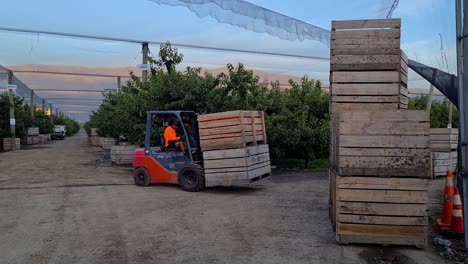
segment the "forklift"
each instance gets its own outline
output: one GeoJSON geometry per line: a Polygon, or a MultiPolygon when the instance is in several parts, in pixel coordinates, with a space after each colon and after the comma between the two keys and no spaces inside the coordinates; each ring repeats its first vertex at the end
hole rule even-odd
{"type": "Polygon", "coordinates": [[[201,190],[205,187],[205,181],[203,169],[203,156],[201,152],[197,117],[196,113],[191,111],[147,111],[146,116],[146,130],[144,143],[144,147],[135,150],[133,159],[134,175],[134,181],[137,186],[148,186],[153,183],[161,183],[178,184],[184,191],[193,192],[197,192],[201,190]],[[178,121],[181,125],[177,132],[181,139],[186,145],[186,153],[184,154],[178,149],[165,147],[164,129],[174,121],[178,121]]]}

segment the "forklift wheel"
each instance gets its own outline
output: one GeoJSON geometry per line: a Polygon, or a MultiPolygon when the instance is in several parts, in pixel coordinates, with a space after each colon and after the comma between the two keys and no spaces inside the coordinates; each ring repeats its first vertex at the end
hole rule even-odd
{"type": "Polygon", "coordinates": [[[203,189],[205,185],[205,180],[203,172],[201,167],[196,164],[192,163],[187,163],[179,170],[178,175],[178,180],[179,184],[184,191],[193,192],[197,192],[203,189]]]}
{"type": "Polygon", "coordinates": [[[141,167],[138,168],[134,170],[134,181],[137,186],[149,186],[150,182],[150,177],[148,172],[145,168],[141,167]]]}

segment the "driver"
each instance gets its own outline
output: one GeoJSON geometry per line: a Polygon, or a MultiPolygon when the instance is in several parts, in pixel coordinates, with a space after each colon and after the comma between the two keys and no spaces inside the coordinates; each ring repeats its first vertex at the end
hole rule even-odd
{"type": "Polygon", "coordinates": [[[165,147],[168,148],[180,148],[180,149],[184,155],[186,153],[185,148],[186,148],[185,143],[181,141],[181,138],[176,136],[176,131],[180,125],[180,121],[174,120],[165,130],[164,135],[165,143],[165,147]]]}

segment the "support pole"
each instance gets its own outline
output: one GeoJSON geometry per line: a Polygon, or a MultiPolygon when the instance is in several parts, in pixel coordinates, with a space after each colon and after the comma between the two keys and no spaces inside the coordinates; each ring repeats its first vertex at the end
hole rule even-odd
{"type": "MultiPolygon", "coordinates": [[[[143,42],[142,45],[142,52],[143,56],[142,61],[143,64],[147,64],[148,62],[148,52],[149,54],[148,42],[143,42]]],[[[143,70],[142,73],[142,82],[146,82],[147,81],[147,77],[148,73],[147,70],[143,70]]]]}
{"type": "Polygon", "coordinates": [[[35,106],[34,103],[34,91],[35,90],[31,89],[30,98],[31,113],[31,117],[34,119],[35,106]]]}
{"type": "Polygon", "coordinates": [[[428,99],[427,103],[426,110],[430,115],[431,107],[433,99],[434,86],[431,83],[430,87],[428,99]]]}
{"type": "Polygon", "coordinates": [[[45,99],[42,99],[42,110],[45,114],[45,99]]]}
{"type": "MultiPolygon", "coordinates": [[[[468,60],[464,60],[464,56],[468,51],[468,43],[465,43],[461,37],[468,32],[468,21],[467,10],[468,0],[463,0],[463,11],[462,8],[462,0],[456,0],[456,25],[457,47],[457,67],[459,84],[458,95],[458,108],[460,117],[459,120],[459,136],[460,148],[459,153],[460,169],[460,173],[462,180],[463,205],[464,221],[464,226],[468,227],[468,178],[467,180],[468,172],[467,170],[468,160],[467,138],[466,134],[468,131],[467,127],[468,123],[468,117],[465,105],[464,104],[468,98],[468,79],[464,77],[464,68],[468,66],[468,60]],[[462,25],[462,11],[463,13],[463,28],[462,25]]],[[[464,232],[464,243],[465,249],[468,249],[468,232],[464,232]]]]}
{"type": "Polygon", "coordinates": [[[121,87],[121,78],[119,75],[117,78],[117,88],[120,89],[121,87]]]}
{"type": "MultiPolygon", "coordinates": [[[[11,146],[12,150],[16,150],[16,144],[15,125],[15,105],[14,100],[13,89],[8,89],[10,107],[9,111],[10,115],[10,122],[11,142],[11,146]]],[[[13,84],[13,73],[9,69],[8,74],[8,84],[13,84]]]]}
{"type": "Polygon", "coordinates": [[[53,116],[53,106],[54,105],[50,104],[50,116],[53,116]]]}

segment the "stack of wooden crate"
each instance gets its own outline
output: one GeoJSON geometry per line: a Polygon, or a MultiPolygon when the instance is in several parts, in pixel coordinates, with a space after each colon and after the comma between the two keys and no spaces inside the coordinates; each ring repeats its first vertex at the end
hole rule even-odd
{"type": "Polygon", "coordinates": [[[217,113],[198,116],[199,125],[200,143],[203,154],[204,162],[205,182],[206,186],[247,185],[254,181],[270,175],[271,171],[269,154],[269,150],[266,139],[266,132],[263,112],[253,111],[231,111],[229,112],[217,113]]]}
{"type": "Polygon", "coordinates": [[[138,147],[134,145],[122,144],[118,144],[120,145],[113,145],[111,148],[111,160],[114,164],[121,165],[125,165],[132,164],[133,160],[133,156],[134,152],[138,147]]]}
{"type": "Polygon", "coordinates": [[[25,142],[29,145],[34,144],[38,144],[39,142],[39,128],[37,127],[29,127],[27,131],[27,142],[25,142]]]}
{"type": "Polygon", "coordinates": [[[110,137],[100,137],[100,146],[104,149],[109,150],[115,145],[116,141],[114,138],[110,137]]]}
{"type": "Polygon", "coordinates": [[[434,177],[445,176],[448,169],[455,170],[457,166],[457,158],[458,136],[458,129],[454,128],[432,128],[430,131],[430,143],[432,155],[432,176],[434,177]]]}
{"type": "Polygon", "coordinates": [[[95,128],[91,128],[91,131],[89,139],[89,143],[94,146],[100,146],[101,139],[100,138],[98,135],[97,130],[99,129],[95,128]]]}
{"type": "MultiPolygon", "coordinates": [[[[13,145],[12,144],[11,138],[2,138],[0,141],[1,142],[0,147],[1,147],[0,150],[5,151],[12,150],[13,145]]],[[[16,150],[19,150],[21,148],[20,139],[21,138],[16,138],[15,140],[16,146],[16,150]]]]}
{"type": "Polygon", "coordinates": [[[406,109],[408,102],[407,77],[408,68],[406,55],[400,49],[400,19],[391,19],[387,20],[333,21],[331,37],[331,77],[332,85],[331,108],[333,113],[350,110],[391,110],[406,109]]]}
{"type": "Polygon", "coordinates": [[[330,182],[330,216],[336,230],[336,240],[341,243],[365,243],[411,245],[423,247],[427,244],[427,222],[428,184],[427,179],[430,175],[429,116],[425,111],[406,111],[408,101],[407,94],[407,58],[400,49],[400,19],[395,19],[383,20],[332,21],[330,90],[331,94],[331,133],[330,182]]]}

